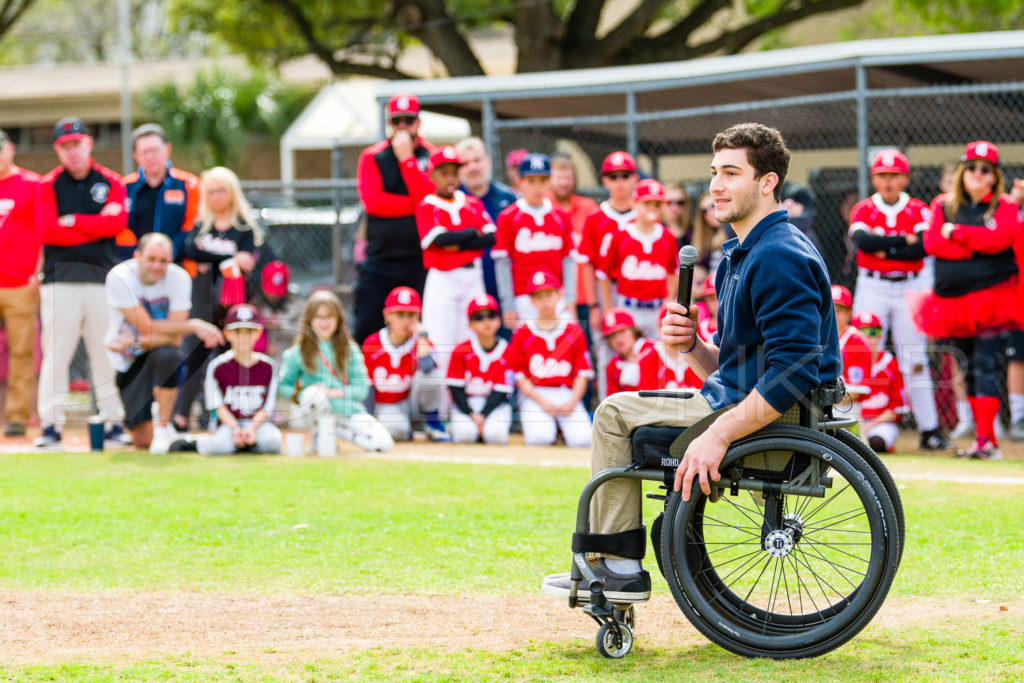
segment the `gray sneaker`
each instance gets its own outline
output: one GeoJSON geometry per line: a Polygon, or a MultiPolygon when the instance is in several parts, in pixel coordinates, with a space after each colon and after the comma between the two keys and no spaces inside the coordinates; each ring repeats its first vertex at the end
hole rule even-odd
{"type": "MultiPolygon", "coordinates": [[[[605,579],[604,594],[610,602],[621,603],[643,602],[650,598],[651,582],[649,573],[645,570],[629,575],[618,574],[607,568],[603,558],[588,558],[587,562],[594,570],[597,577],[605,579]]],[[[541,592],[548,596],[566,599],[570,596],[571,579],[569,573],[547,575],[542,583],[541,592]]],[[[590,590],[581,582],[577,595],[581,603],[590,601],[590,590]]]]}
{"type": "Polygon", "coordinates": [[[1013,423],[1010,429],[1009,438],[1014,441],[1020,441],[1024,440],[1024,416],[1013,423]]]}

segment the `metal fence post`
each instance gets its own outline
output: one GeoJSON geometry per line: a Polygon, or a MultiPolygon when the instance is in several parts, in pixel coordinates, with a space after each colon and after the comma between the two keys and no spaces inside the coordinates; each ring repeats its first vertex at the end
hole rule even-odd
{"type": "Polygon", "coordinates": [[[626,126],[627,150],[634,158],[638,158],[638,143],[636,95],[636,91],[628,91],[626,94],[626,126]]]}
{"type": "Polygon", "coordinates": [[[496,119],[494,105],[493,101],[489,99],[483,99],[481,108],[482,120],[482,137],[486,151],[491,158],[492,164],[491,173],[493,179],[497,179],[501,176],[498,172],[499,167],[500,149],[500,142],[495,124],[496,119]]]}
{"type": "Polygon", "coordinates": [[[867,159],[869,139],[867,100],[867,79],[866,70],[863,63],[858,63],[855,70],[856,78],[857,127],[858,162],[857,177],[859,197],[867,197],[869,193],[868,161],[867,159]]]}

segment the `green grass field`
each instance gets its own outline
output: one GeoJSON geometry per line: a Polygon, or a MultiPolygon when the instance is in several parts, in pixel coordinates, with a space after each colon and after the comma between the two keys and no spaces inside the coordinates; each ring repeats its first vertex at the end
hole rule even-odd
{"type": "MultiPolygon", "coordinates": [[[[566,569],[575,502],[587,473],[579,467],[494,466],[359,459],[221,458],[127,454],[0,455],[0,590],[74,592],[142,591],[259,594],[337,594],[535,596],[541,576],[566,569]]],[[[554,643],[538,632],[520,648],[504,651],[390,647],[387,642],[340,657],[325,657],[316,652],[279,662],[246,661],[244,655],[194,656],[187,652],[129,660],[113,651],[107,660],[6,664],[0,652],[0,674],[18,680],[301,680],[414,678],[423,680],[550,679],[662,680],[696,677],[788,680],[1023,679],[1024,671],[1024,485],[900,481],[908,522],[906,556],[889,598],[903,605],[949,601],[950,613],[888,629],[871,626],[839,651],[812,661],[773,662],[738,658],[703,640],[677,648],[644,645],[641,631],[634,652],[621,662],[602,659],[589,639],[554,643]],[[977,600],[1015,603],[1013,610],[985,619],[959,617],[953,606],[977,600]]],[[[900,469],[938,469],[967,476],[1024,478],[1024,462],[954,464],[929,458],[898,458],[900,469]]],[[[495,625],[515,618],[513,599],[507,615],[495,614],[495,625]]],[[[565,611],[566,622],[586,620],[582,613],[565,611]]],[[[665,583],[656,575],[654,592],[667,594],[665,583]]]]}

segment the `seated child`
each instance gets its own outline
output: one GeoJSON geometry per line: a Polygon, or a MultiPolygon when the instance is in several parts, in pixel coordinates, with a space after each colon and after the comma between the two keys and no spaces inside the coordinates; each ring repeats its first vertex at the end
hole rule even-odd
{"type": "Polygon", "coordinates": [[[866,336],[871,349],[873,362],[870,376],[865,383],[870,393],[860,402],[861,418],[864,422],[864,432],[869,444],[876,452],[883,453],[891,452],[897,439],[900,416],[908,411],[901,372],[896,358],[882,347],[882,325],[880,320],[873,312],[861,311],[853,315],[851,324],[866,336]]]}
{"type": "Polygon", "coordinates": [[[718,300],[714,282],[715,276],[713,272],[705,278],[699,300],[696,304],[698,315],[698,334],[703,341],[712,342],[713,336],[717,329],[717,316],[718,300]]]}
{"type": "Polygon", "coordinates": [[[200,436],[196,444],[197,451],[204,455],[222,455],[245,451],[263,453],[280,453],[282,439],[281,432],[269,419],[273,412],[277,390],[276,367],[270,358],[254,351],[254,346],[263,330],[254,307],[247,304],[237,304],[229,309],[225,318],[224,335],[231,348],[226,352],[212,359],[207,368],[204,391],[207,411],[216,411],[217,426],[213,433],[200,436]]]}
{"type": "MultiPolygon", "coordinates": [[[[642,355],[639,362],[642,375],[647,376],[653,373],[656,378],[656,388],[669,390],[684,389],[701,389],[703,382],[693,369],[689,366],[686,355],[672,351],[660,341],[654,344],[653,350],[648,351],[642,355]]],[[[667,314],[667,305],[663,305],[659,311],[657,321],[659,329],[664,318],[667,314]]]]}
{"type": "Polygon", "coordinates": [[[447,380],[453,403],[449,426],[453,440],[458,443],[474,443],[482,438],[486,444],[508,444],[512,413],[509,400],[512,390],[508,376],[510,371],[505,355],[508,343],[496,335],[501,323],[497,300],[486,294],[480,294],[468,304],[467,311],[471,336],[453,349],[447,373],[447,380]]]}
{"type": "MultiPolygon", "coordinates": [[[[860,420],[860,402],[869,395],[870,390],[866,383],[870,376],[873,363],[871,347],[865,335],[850,323],[852,318],[853,295],[848,289],[841,285],[832,285],[831,290],[837,324],[843,367],[842,379],[853,402],[846,415],[860,420]]],[[[862,433],[862,424],[851,430],[858,434],[862,433]]],[[[840,406],[836,409],[841,412],[848,409],[844,406],[840,406]]]]}
{"type": "Polygon", "coordinates": [[[366,411],[363,402],[369,392],[369,383],[359,346],[352,341],[346,325],[342,304],[332,292],[318,291],[312,294],[304,306],[299,324],[299,332],[293,344],[284,352],[280,377],[280,392],[305,410],[310,417],[333,413],[336,418],[336,435],[368,451],[387,451],[395,444],[386,429],[366,411]]]}
{"type": "Polygon", "coordinates": [[[427,333],[420,328],[421,298],[416,291],[408,287],[397,287],[387,295],[384,310],[385,327],[367,338],[363,344],[363,355],[373,388],[375,415],[396,441],[409,441],[412,437],[412,418],[415,412],[421,412],[426,423],[426,432],[429,440],[443,442],[451,440],[440,420],[439,412],[442,400],[443,378],[437,371],[437,365],[427,333]]]}
{"type": "Polygon", "coordinates": [[[532,305],[537,311],[537,319],[524,321],[514,332],[508,351],[509,365],[515,373],[520,396],[519,410],[525,445],[553,445],[560,427],[566,445],[572,447],[589,447],[591,443],[591,426],[589,417],[581,402],[590,379],[594,375],[582,329],[579,325],[559,318],[558,309],[561,298],[558,279],[547,271],[537,271],[529,280],[528,294],[532,305]]]}
{"type": "Polygon", "coordinates": [[[657,367],[647,363],[648,370],[645,377],[640,364],[640,358],[654,349],[654,342],[642,336],[631,314],[623,308],[610,308],[602,317],[602,335],[614,355],[606,367],[607,396],[623,391],[637,391],[643,389],[657,389],[657,367]]]}

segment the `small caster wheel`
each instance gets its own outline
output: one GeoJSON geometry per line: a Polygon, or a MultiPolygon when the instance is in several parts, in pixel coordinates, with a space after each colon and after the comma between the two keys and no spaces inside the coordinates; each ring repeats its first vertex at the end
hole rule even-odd
{"type": "Polygon", "coordinates": [[[630,652],[633,644],[633,633],[629,626],[623,623],[616,624],[608,622],[603,624],[599,629],[596,636],[596,646],[601,655],[608,658],[621,658],[630,652]]]}
{"type": "Polygon", "coordinates": [[[631,630],[635,631],[636,617],[635,607],[631,605],[624,609],[615,608],[614,615],[615,620],[628,626],[631,630]]]}

